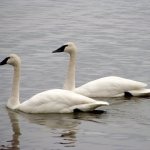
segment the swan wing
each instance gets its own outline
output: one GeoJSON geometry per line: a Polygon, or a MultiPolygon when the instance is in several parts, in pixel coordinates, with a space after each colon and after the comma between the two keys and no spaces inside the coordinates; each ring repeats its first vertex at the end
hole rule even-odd
{"type": "Polygon", "coordinates": [[[19,109],[22,111],[29,113],[70,113],[74,111],[74,109],[79,109],[83,111],[88,111],[93,110],[99,106],[108,105],[108,103],[103,101],[98,101],[98,102],[92,99],[75,93],[70,91],[64,90],[54,89],[56,90],[49,90],[35,95],[28,100],[19,105],[19,109]]]}
{"type": "Polygon", "coordinates": [[[108,76],[110,77],[106,77],[95,80],[87,83],[79,87],[74,90],[75,92],[89,97],[112,97],[123,96],[124,94],[124,92],[129,91],[135,90],[137,91],[143,89],[147,86],[145,83],[139,82],[132,80],[119,77],[113,76],[108,76]]]}

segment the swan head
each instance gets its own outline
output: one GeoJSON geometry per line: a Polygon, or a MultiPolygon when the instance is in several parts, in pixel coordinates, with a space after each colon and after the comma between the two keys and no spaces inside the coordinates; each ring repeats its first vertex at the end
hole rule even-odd
{"type": "Polygon", "coordinates": [[[9,56],[5,58],[1,63],[0,61],[0,65],[3,65],[8,64],[14,66],[18,66],[21,62],[21,60],[19,56],[15,54],[10,54],[9,56]]]}
{"type": "Polygon", "coordinates": [[[74,43],[72,42],[67,42],[67,43],[63,45],[56,50],[51,53],[55,53],[64,52],[71,54],[76,52],[77,50],[77,49],[74,43]]]}

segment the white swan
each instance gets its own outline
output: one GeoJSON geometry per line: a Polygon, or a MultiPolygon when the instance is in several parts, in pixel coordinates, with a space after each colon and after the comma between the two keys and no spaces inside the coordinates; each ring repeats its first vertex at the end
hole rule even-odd
{"type": "Polygon", "coordinates": [[[75,111],[75,110],[88,111],[94,110],[96,108],[100,106],[107,105],[109,105],[108,102],[100,101],[96,101],[92,99],[75,93],[70,91],[58,89],[50,90],[39,93],[35,95],[26,101],[22,103],[20,103],[19,99],[19,95],[20,75],[20,70],[21,62],[20,57],[15,54],[11,54],[11,55],[3,60],[0,64],[1,65],[9,64],[13,66],[14,70],[13,83],[11,96],[8,101],[7,103],[7,107],[14,110],[19,110],[28,113],[71,113],[75,111]]]}
{"type": "Polygon", "coordinates": [[[67,77],[64,84],[64,89],[71,90],[82,95],[89,97],[112,97],[131,96],[150,96],[150,89],[145,89],[146,86],[148,86],[144,83],[131,80],[115,76],[110,76],[98,79],[87,83],[77,88],[75,88],[75,75],[76,57],[77,49],[74,43],[70,42],[69,42],[52,52],[54,53],[61,52],[65,52],[69,54],[70,56],[69,66],[68,68],[67,77]]]}

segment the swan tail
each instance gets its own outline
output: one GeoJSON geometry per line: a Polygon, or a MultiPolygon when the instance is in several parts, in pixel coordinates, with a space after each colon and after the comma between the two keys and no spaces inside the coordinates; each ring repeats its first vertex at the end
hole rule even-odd
{"type": "Polygon", "coordinates": [[[129,92],[132,96],[137,97],[150,97],[150,89],[142,89],[140,90],[136,90],[128,91],[128,94],[129,92]]]}
{"type": "Polygon", "coordinates": [[[110,104],[107,102],[101,101],[97,101],[99,102],[96,102],[88,104],[84,104],[78,105],[73,108],[72,109],[74,113],[74,110],[79,110],[85,112],[92,111],[101,106],[107,106],[110,104]]]}

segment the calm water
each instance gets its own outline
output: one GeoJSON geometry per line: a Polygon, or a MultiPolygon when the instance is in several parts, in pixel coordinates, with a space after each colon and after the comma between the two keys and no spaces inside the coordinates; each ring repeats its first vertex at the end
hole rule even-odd
{"type": "MultiPolygon", "coordinates": [[[[141,0],[95,0],[91,2],[90,0],[71,0],[54,1],[52,0],[0,0],[0,61],[11,53],[17,53],[22,58],[22,71],[20,95],[22,102],[34,94],[44,90],[62,87],[66,72],[68,60],[68,56],[64,54],[54,55],[51,52],[63,44],[69,41],[75,42],[78,48],[77,73],[76,82],[77,86],[81,85],[87,82],[104,76],[115,75],[136,80],[142,81],[150,85],[150,68],[149,70],[150,62],[150,0],[141,0]]],[[[5,108],[6,101],[10,95],[11,88],[12,68],[9,66],[4,66],[0,68],[0,136],[0,149],[31,149],[42,150],[80,149],[97,150],[101,149],[114,150],[148,150],[150,146],[150,98],[134,98],[130,100],[120,99],[104,99],[112,104],[108,107],[101,107],[108,113],[100,114],[85,114],[71,115],[59,114],[35,115],[13,112],[5,108]]]]}

